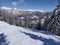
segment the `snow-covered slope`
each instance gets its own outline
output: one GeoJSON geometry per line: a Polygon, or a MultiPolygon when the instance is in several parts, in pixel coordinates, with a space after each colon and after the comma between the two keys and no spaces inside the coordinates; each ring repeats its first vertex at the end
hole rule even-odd
{"type": "Polygon", "coordinates": [[[13,26],[1,21],[0,22],[0,45],[8,45],[6,44],[11,45],[60,45],[60,37],[46,32],[42,32],[36,31],[38,32],[34,31],[29,30],[31,29],[26,29],[21,27],[13,26]],[[4,37],[5,35],[5,39],[4,37]]]}

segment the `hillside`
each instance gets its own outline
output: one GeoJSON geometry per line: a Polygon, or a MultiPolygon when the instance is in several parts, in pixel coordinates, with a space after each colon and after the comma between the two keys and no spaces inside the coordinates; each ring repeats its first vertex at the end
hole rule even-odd
{"type": "Polygon", "coordinates": [[[48,32],[42,31],[36,31],[24,28],[11,25],[7,24],[6,22],[0,21],[0,45],[60,45],[60,37],[52,34],[48,32]]]}

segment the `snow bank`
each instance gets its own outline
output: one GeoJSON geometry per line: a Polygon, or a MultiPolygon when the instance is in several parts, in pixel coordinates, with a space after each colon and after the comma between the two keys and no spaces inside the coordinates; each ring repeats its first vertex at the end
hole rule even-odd
{"type": "Polygon", "coordinates": [[[0,34],[4,33],[5,36],[6,34],[6,38],[7,40],[5,41],[9,42],[8,45],[60,45],[60,37],[55,35],[43,33],[41,32],[39,33],[34,31],[30,31],[30,29],[26,29],[24,28],[11,25],[8,24],[4,22],[0,21],[0,34]]]}

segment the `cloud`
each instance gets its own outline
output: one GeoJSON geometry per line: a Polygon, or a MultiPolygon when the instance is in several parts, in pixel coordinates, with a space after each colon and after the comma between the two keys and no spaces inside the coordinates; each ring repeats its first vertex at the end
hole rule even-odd
{"type": "Polygon", "coordinates": [[[23,4],[26,6],[29,4],[25,3],[23,4]]]}
{"type": "Polygon", "coordinates": [[[14,6],[17,6],[18,3],[16,2],[12,2],[13,7],[14,6]]]}
{"type": "Polygon", "coordinates": [[[25,6],[29,5],[24,1],[26,0],[19,0],[19,3],[21,3],[25,6]]]}
{"type": "Polygon", "coordinates": [[[24,0],[19,0],[20,3],[24,3],[26,1],[24,0]]]}

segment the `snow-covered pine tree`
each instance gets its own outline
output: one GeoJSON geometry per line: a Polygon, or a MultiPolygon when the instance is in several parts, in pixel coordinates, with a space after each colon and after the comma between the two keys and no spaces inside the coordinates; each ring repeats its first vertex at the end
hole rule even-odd
{"type": "Polygon", "coordinates": [[[56,9],[55,7],[55,11],[54,9],[53,14],[49,20],[49,22],[47,26],[47,30],[53,32],[55,34],[60,35],[60,1],[59,4],[58,4],[56,9]]]}

